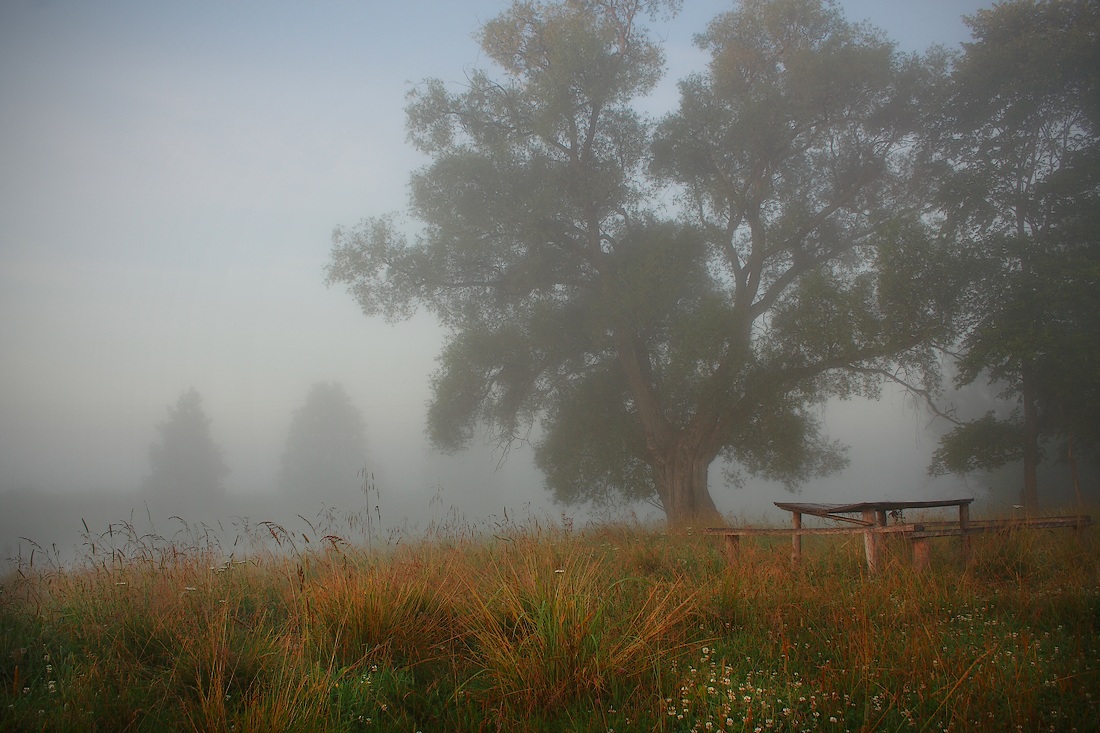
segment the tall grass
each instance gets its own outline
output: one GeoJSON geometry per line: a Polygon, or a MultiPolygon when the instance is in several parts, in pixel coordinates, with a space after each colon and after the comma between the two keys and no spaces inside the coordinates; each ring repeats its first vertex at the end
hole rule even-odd
{"type": "Polygon", "coordinates": [[[684,643],[683,630],[695,609],[695,592],[683,578],[661,583],[609,573],[605,561],[580,542],[534,543],[523,540],[481,551],[463,581],[467,606],[462,615],[474,658],[482,671],[471,687],[485,695],[506,702],[525,715],[607,695],[619,696],[649,682],[664,656],[684,643]]]}
{"type": "Polygon", "coordinates": [[[729,568],[714,539],[617,525],[573,533],[535,523],[476,531],[457,523],[433,528],[430,538],[356,547],[310,527],[311,540],[263,523],[254,526],[284,544],[229,557],[208,542],[173,542],[136,533],[77,567],[21,568],[2,584],[0,607],[0,730],[392,731],[575,730],[736,731],[871,730],[1095,730],[1100,712],[1100,576],[1095,529],[1076,539],[1071,531],[1018,531],[974,537],[967,565],[956,540],[936,542],[930,572],[913,572],[901,544],[890,548],[884,572],[869,578],[862,567],[862,541],[819,537],[807,545],[802,566],[790,567],[786,542],[745,542],[738,567],[729,568]]]}

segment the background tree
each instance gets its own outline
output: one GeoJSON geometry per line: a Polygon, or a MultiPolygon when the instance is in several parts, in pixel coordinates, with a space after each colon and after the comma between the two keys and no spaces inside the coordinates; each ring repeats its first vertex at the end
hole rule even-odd
{"type": "Polygon", "coordinates": [[[808,407],[835,395],[874,394],[883,377],[921,382],[936,377],[930,342],[951,332],[952,254],[925,230],[910,164],[921,96],[934,71],[917,59],[901,57],[877,32],[848,24],[833,7],[813,0],[747,0],[714,21],[700,41],[713,57],[709,71],[684,81],[680,109],[656,130],[631,107],[658,79],[663,58],[639,22],[664,4],[637,0],[572,0],[558,4],[519,3],[483,28],[480,45],[503,73],[472,72],[465,88],[453,94],[440,81],[429,81],[413,95],[408,110],[410,138],[433,162],[413,176],[411,213],[425,225],[411,240],[391,216],[367,220],[353,230],[337,229],[327,280],[347,284],[366,314],[401,319],[423,304],[451,329],[434,381],[428,428],[435,444],[457,450],[484,424],[505,446],[539,421],[535,458],[559,499],[583,500],[616,494],[656,500],[674,524],[714,512],[707,471],[719,456],[751,474],[782,479],[791,485],[844,464],[843,450],[823,437],[808,407]],[[680,218],[661,218],[674,195],[680,218]]]}
{"type": "Polygon", "coordinates": [[[180,395],[175,405],[168,408],[168,418],[157,427],[160,438],[150,446],[149,453],[151,472],[143,484],[143,490],[151,494],[182,500],[214,498],[224,494],[224,479],[229,473],[220,449],[213,440],[209,429],[210,421],[205,415],[200,394],[192,388],[180,395]]]}
{"type": "Polygon", "coordinates": [[[1010,461],[1023,460],[1023,506],[1032,511],[1039,505],[1037,471],[1045,438],[1059,439],[1076,477],[1075,448],[1096,449],[1100,410],[1100,217],[1097,213],[1100,188],[1100,4],[1092,0],[1018,1],[999,4],[966,19],[974,39],[954,65],[951,90],[939,133],[949,170],[942,193],[951,233],[970,242],[981,270],[973,295],[974,322],[962,345],[957,381],[961,387],[982,377],[1003,388],[1002,397],[1019,405],[1006,419],[987,414],[946,434],[930,468],[933,473],[996,468],[1010,461]]]}
{"type": "Polygon", "coordinates": [[[366,463],[365,425],[361,414],[354,406],[342,385],[334,382],[319,382],[312,386],[303,405],[293,415],[282,456],[277,482],[282,492],[335,499],[353,497],[364,484],[361,474],[366,463]]]}

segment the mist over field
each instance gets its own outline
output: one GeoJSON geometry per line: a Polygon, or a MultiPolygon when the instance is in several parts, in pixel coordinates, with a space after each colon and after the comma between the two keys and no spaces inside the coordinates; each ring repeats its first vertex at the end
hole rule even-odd
{"type": "MultiPolygon", "coordinates": [[[[662,512],[643,502],[600,508],[556,504],[533,464],[531,446],[517,443],[505,456],[490,438],[452,456],[437,452],[425,438],[425,413],[444,330],[425,312],[395,326],[364,315],[343,287],[324,284],[333,228],[406,207],[408,174],[427,162],[405,141],[405,93],[427,76],[458,84],[487,63],[473,35],[508,2],[414,2],[278,3],[7,2],[0,7],[0,512],[0,558],[26,557],[31,550],[71,559],[121,521],[140,533],[201,538],[208,528],[226,550],[265,520],[314,535],[326,527],[359,536],[422,531],[433,522],[563,521],[662,520],[662,512]],[[338,384],[363,422],[361,461],[344,466],[330,487],[280,486],[281,462],[296,413],[317,383],[338,384]],[[151,489],[152,449],[178,398],[194,389],[226,469],[222,490],[208,495],[151,489]]],[[[1016,502],[1016,489],[991,493],[985,477],[928,477],[927,466],[945,425],[897,387],[886,385],[881,400],[830,401],[819,413],[828,436],[850,446],[847,469],[804,484],[798,498],[810,502],[971,497],[1002,507],[1016,502]]],[[[909,52],[923,51],[935,43],[956,49],[969,35],[959,16],[988,5],[980,0],[848,0],[839,4],[850,20],[867,19],[909,52]]],[[[706,65],[691,37],[729,3],[689,2],[673,21],[653,25],[667,56],[666,76],[645,104],[655,116],[676,107],[676,81],[706,65]]],[[[779,519],[770,504],[792,497],[780,483],[749,479],[743,487],[727,486],[717,464],[710,473],[710,488],[721,513],[752,519],[779,519]]],[[[992,391],[979,389],[953,398],[984,413],[992,391]]]]}

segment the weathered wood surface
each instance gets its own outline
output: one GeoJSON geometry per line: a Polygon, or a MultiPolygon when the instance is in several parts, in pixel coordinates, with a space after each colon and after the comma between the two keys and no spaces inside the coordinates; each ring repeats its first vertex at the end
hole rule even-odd
{"type": "Polygon", "coordinates": [[[915,531],[924,525],[912,524],[899,524],[886,526],[828,527],[770,528],[742,527],[722,528],[707,528],[702,531],[707,534],[717,535],[758,536],[818,535],[853,534],[862,534],[868,531],[879,533],[902,533],[915,531]]]}
{"type": "Polygon", "coordinates": [[[923,528],[912,532],[913,538],[928,537],[960,536],[992,531],[1009,531],[1015,529],[1085,528],[1093,523],[1090,515],[1075,515],[1071,516],[1019,519],[972,520],[965,529],[947,522],[925,523],[923,528]]]}
{"type": "Polygon", "coordinates": [[[969,537],[978,533],[1027,529],[1084,528],[1094,524],[1090,515],[1077,515],[1053,517],[969,520],[968,501],[964,504],[949,502],[944,505],[960,507],[959,519],[952,521],[935,521],[884,525],[885,518],[875,504],[862,510],[865,520],[858,526],[832,527],[802,527],[800,513],[793,512],[792,528],[729,527],[706,528],[702,530],[707,534],[723,537],[725,553],[730,564],[737,564],[739,551],[739,538],[743,536],[792,536],[792,562],[799,563],[801,556],[801,537],[805,535],[863,535],[868,568],[873,574],[880,567],[884,535],[898,535],[910,540],[914,568],[925,569],[930,561],[930,539],[940,537],[962,537],[964,559],[969,560],[969,537]]]}
{"type": "Polygon", "coordinates": [[[869,501],[843,504],[821,503],[800,503],[774,502],[775,506],[788,511],[816,515],[840,513],[860,513],[868,509],[880,511],[893,511],[909,509],[946,507],[968,505],[973,502],[974,498],[963,498],[959,499],[920,501],[869,501]]]}

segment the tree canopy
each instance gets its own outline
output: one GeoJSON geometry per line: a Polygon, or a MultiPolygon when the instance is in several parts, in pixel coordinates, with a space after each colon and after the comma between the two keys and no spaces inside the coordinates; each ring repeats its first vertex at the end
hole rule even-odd
{"type": "Polygon", "coordinates": [[[847,22],[833,5],[815,0],[745,0],[713,20],[698,41],[712,56],[709,68],[681,81],[680,109],[656,123],[636,108],[660,77],[663,53],[645,29],[644,18],[671,5],[637,0],[570,0],[559,3],[519,2],[483,27],[479,41],[496,71],[475,70],[461,89],[431,79],[412,93],[407,111],[410,141],[432,161],[412,176],[410,214],[421,226],[413,232],[391,215],[336,230],[327,281],[347,285],[365,313],[399,320],[423,305],[449,328],[429,408],[429,435],[441,447],[458,450],[484,428],[506,445],[535,431],[536,461],[559,500],[582,501],[617,496],[654,499],[672,522],[691,521],[714,511],[707,471],[720,458],[737,472],[783,480],[791,486],[844,465],[844,449],[823,435],[812,408],[832,396],[874,395],[885,378],[922,386],[938,378],[934,344],[954,339],[955,309],[963,283],[957,247],[929,226],[930,190],[915,164],[925,101],[937,87],[942,63],[900,53],[878,31],[847,22]]]}
{"type": "Polygon", "coordinates": [[[936,473],[992,468],[1023,459],[1023,504],[1033,510],[1039,503],[1036,468],[1043,455],[1043,438],[1065,441],[1059,453],[1073,458],[1073,443],[1093,452],[1100,443],[1100,270],[1100,4],[1093,0],[1013,0],[967,18],[974,39],[954,62],[944,112],[936,121],[934,143],[946,165],[941,196],[949,230],[969,244],[969,255],[979,266],[969,306],[972,324],[963,341],[957,381],[961,386],[983,378],[1001,387],[1003,397],[1019,405],[1006,419],[989,414],[958,427],[944,438],[930,469],[936,473]]]}
{"type": "Polygon", "coordinates": [[[167,419],[158,426],[159,441],[150,444],[149,455],[151,474],[144,480],[143,490],[154,495],[188,500],[218,497],[224,493],[224,479],[229,473],[221,452],[210,433],[210,421],[202,407],[202,396],[192,387],[180,396],[174,406],[169,406],[167,419]]]}

